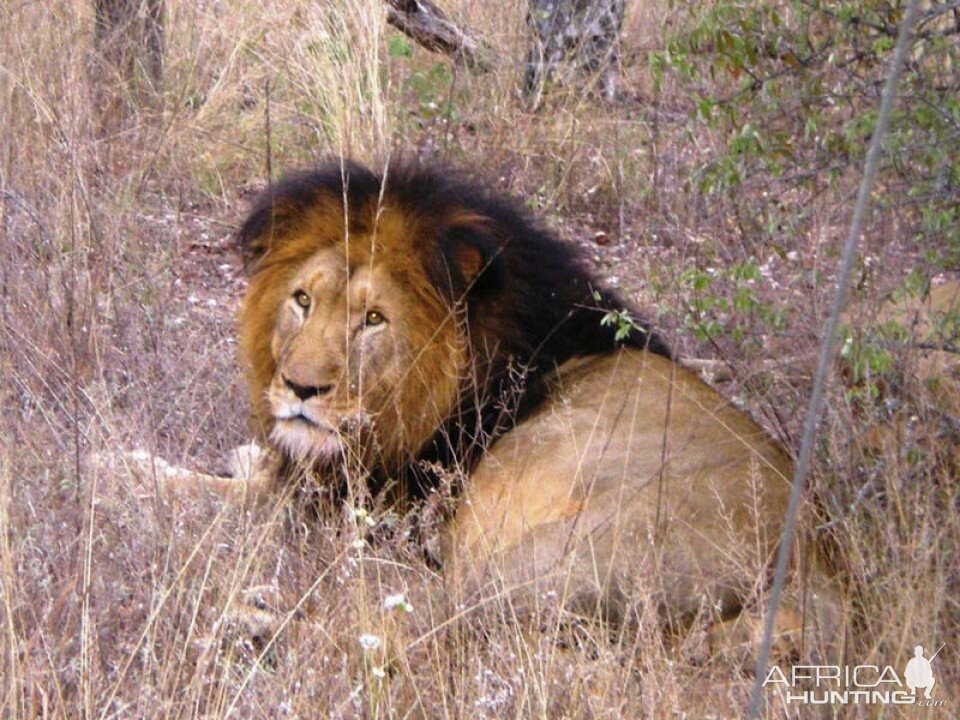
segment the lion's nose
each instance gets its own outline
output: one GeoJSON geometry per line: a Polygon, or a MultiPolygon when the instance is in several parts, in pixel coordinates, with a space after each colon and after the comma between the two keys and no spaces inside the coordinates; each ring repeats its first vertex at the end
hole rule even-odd
{"type": "Polygon", "coordinates": [[[285,376],[284,381],[287,386],[302,402],[310,398],[325,395],[334,387],[330,384],[319,386],[306,386],[295,383],[285,376]]]}

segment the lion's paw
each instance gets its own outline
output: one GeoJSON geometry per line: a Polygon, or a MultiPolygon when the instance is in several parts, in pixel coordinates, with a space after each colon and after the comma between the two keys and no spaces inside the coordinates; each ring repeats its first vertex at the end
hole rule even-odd
{"type": "Polygon", "coordinates": [[[256,443],[252,442],[234,448],[226,454],[225,459],[229,475],[234,479],[249,482],[265,469],[270,462],[269,452],[256,443]]]}

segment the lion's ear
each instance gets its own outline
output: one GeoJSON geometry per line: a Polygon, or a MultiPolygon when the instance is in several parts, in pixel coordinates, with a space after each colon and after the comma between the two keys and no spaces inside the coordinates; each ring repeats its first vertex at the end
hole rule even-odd
{"type": "MultiPolygon", "coordinates": [[[[333,217],[340,217],[343,191],[343,178],[340,165],[328,164],[317,170],[291,173],[267,188],[256,198],[245,220],[237,233],[237,240],[241,250],[246,272],[253,273],[260,267],[264,258],[287,241],[310,214],[314,214],[324,207],[329,206],[333,217]]],[[[356,185],[364,185],[358,180],[356,185]]]]}
{"type": "Polygon", "coordinates": [[[484,269],[485,259],[483,254],[480,249],[472,245],[458,241],[453,248],[453,259],[457,266],[466,284],[469,285],[473,283],[484,269]]]}
{"type": "Polygon", "coordinates": [[[450,221],[446,234],[446,254],[454,292],[459,298],[481,289],[492,282],[497,270],[497,247],[496,236],[491,219],[484,216],[471,213],[459,213],[450,221]]]}
{"type": "Polygon", "coordinates": [[[248,274],[254,272],[262,259],[277,243],[284,234],[291,221],[291,216],[294,211],[291,203],[275,197],[269,193],[265,193],[257,201],[237,233],[237,241],[241,251],[245,270],[248,274]]]}

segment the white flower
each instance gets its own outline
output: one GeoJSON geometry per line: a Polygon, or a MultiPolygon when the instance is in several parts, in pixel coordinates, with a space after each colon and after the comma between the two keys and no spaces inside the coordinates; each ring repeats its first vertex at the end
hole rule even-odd
{"type": "Polygon", "coordinates": [[[379,679],[385,678],[386,674],[384,669],[380,667],[374,667],[371,671],[373,676],[379,679]]]}
{"type": "Polygon", "coordinates": [[[370,527],[374,527],[376,523],[375,523],[374,519],[370,516],[367,510],[363,508],[356,508],[353,512],[355,518],[370,527]]]}
{"type": "Polygon", "coordinates": [[[385,610],[391,610],[398,607],[402,609],[407,609],[408,604],[403,593],[390,594],[384,599],[383,606],[385,610]]]}
{"type": "Polygon", "coordinates": [[[362,634],[358,639],[360,646],[366,651],[372,651],[378,649],[381,644],[381,640],[378,636],[371,634],[362,634]]]}

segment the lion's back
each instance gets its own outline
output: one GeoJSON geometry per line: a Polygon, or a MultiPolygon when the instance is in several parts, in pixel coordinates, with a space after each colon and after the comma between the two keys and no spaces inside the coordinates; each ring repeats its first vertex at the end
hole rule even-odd
{"type": "Polygon", "coordinates": [[[672,596],[670,606],[685,605],[704,593],[726,594],[742,590],[744,565],[762,566],[777,536],[763,531],[782,517],[789,489],[790,460],[753,420],[696,377],[661,356],[632,349],[615,353],[573,360],[563,365],[554,379],[551,396],[539,410],[497,442],[472,475],[460,512],[447,532],[448,546],[460,575],[472,584],[494,575],[519,583],[554,576],[592,587],[614,584],[628,594],[658,566],[660,590],[672,596]]]}

